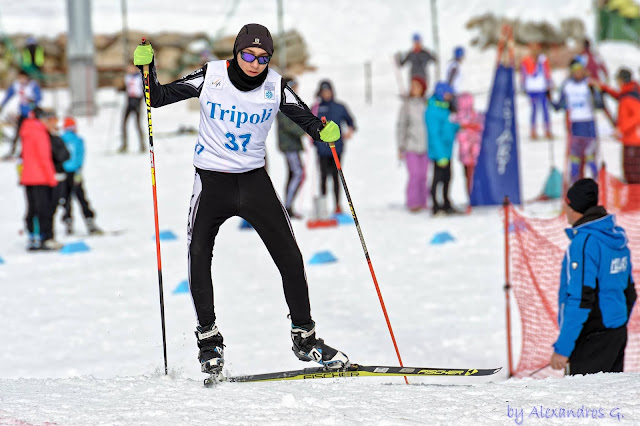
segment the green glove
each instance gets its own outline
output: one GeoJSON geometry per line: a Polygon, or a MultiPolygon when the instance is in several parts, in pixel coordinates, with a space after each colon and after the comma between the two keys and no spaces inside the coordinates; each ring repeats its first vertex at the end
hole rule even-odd
{"type": "Polygon", "coordinates": [[[143,45],[138,45],[134,52],[134,65],[139,66],[148,65],[152,62],[154,53],[150,43],[143,45]]]}
{"type": "Polygon", "coordinates": [[[440,167],[446,167],[449,163],[449,159],[443,158],[444,159],[440,159],[435,163],[440,167]]]}
{"type": "Polygon", "coordinates": [[[323,142],[334,142],[340,139],[340,129],[338,125],[333,121],[329,121],[325,126],[320,132],[320,137],[323,142]]]}

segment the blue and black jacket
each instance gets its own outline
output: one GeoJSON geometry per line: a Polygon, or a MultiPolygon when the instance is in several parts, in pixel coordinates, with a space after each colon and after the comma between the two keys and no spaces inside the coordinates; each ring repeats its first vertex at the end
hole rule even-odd
{"type": "MultiPolygon", "coordinates": [[[[355,129],[355,123],[351,115],[345,105],[339,103],[332,99],[333,100],[327,101],[321,100],[316,113],[317,117],[325,117],[327,121],[334,121],[339,127],[346,123],[346,125],[354,129],[355,129]]],[[[329,144],[316,140],[315,139],[314,144],[320,157],[332,157],[332,152],[329,144]]],[[[338,155],[340,156],[344,148],[344,143],[342,137],[335,142],[335,147],[338,155]]]]}
{"type": "Polygon", "coordinates": [[[560,331],[559,337],[553,346],[556,353],[569,357],[573,351],[579,337],[607,330],[626,326],[637,296],[634,286],[630,252],[627,246],[627,238],[623,229],[615,224],[614,215],[609,215],[602,206],[589,208],[582,218],[566,231],[571,241],[563,260],[559,293],[559,307],[558,320],[560,331]]]}
{"type": "Polygon", "coordinates": [[[64,171],[68,173],[76,172],[81,169],[84,159],[84,143],[82,138],[72,131],[65,131],[61,136],[70,155],[69,159],[63,163],[64,171]]]}

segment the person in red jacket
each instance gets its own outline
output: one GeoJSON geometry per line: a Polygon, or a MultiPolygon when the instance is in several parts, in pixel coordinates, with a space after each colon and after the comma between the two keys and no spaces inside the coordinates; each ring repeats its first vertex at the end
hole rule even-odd
{"type": "Polygon", "coordinates": [[[623,171],[625,179],[629,184],[640,184],[640,86],[631,79],[631,71],[625,68],[621,68],[618,72],[616,78],[620,90],[618,91],[604,84],[599,84],[602,90],[619,101],[617,119],[615,125],[615,136],[623,143],[623,171]]]}
{"type": "Polygon", "coordinates": [[[19,183],[25,187],[27,202],[26,224],[29,235],[28,250],[51,250],[60,248],[60,244],[53,239],[52,195],[53,189],[58,183],[56,179],[50,138],[45,125],[40,119],[45,119],[50,112],[37,108],[23,122],[20,131],[20,137],[22,141],[22,171],[19,183]]]}

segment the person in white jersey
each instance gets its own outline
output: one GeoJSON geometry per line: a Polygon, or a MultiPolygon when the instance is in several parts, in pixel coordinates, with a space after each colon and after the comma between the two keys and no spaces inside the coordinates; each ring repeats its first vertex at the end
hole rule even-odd
{"type": "Polygon", "coordinates": [[[459,95],[462,91],[462,80],[463,82],[461,66],[463,61],[465,57],[465,52],[463,46],[458,46],[454,48],[453,57],[447,65],[446,76],[446,81],[451,87],[454,91],[454,95],[459,95]]]}
{"type": "Polygon", "coordinates": [[[315,361],[327,368],[339,369],[349,365],[348,357],[343,353],[326,345],[322,339],[316,338],[314,322],[311,317],[308,289],[302,256],[295,239],[287,212],[278,197],[265,168],[265,139],[279,110],[316,140],[332,142],[340,138],[340,129],[333,121],[323,125],[321,119],[315,117],[292,89],[282,82],[282,77],[267,66],[273,54],[273,42],[268,28],[258,24],[249,24],[242,27],[234,43],[233,59],[208,62],[200,69],[170,84],[158,83],[151,45],[137,46],[133,61],[137,66],[150,65],[150,103],[153,108],[196,97],[200,100],[200,121],[198,138],[194,148],[195,179],[188,220],[188,252],[189,286],[197,317],[196,335],[202,372],[219,374],[224,363],[223,338],[216,325],[211,268],[214,241],[222,222],[233,216],[239,216],[250,223],[262,239],[280,272],[292,326],[291,335],[295,356],[304,361],[315,361]]]}
{"type": "Polygon", "coordinates": [[[132,112],[134,115],[135,123],[139,139],[140,152],[144,152],[146,148],[140,119],[141,107],[144,94],[144,89],[142,80],[138,69],[131,64],[127,69],[127,73],[124,78],[125,84],[125,90],[127,94],[127,102],[125,112],[122,123],[122,143],[118,152],[123,153],[127,151],[128,140],[127,133],[127,121],[132,112]]]}
{"type": "Polygon", "coordinates": [[[552,105],[556,111],[560,109],[566,109],[568,115],[569,137],[570,183],[572,184],[584,177],[583,164],[587,166],[591,173],[591,178],[596,179],[598,175],[597,160],[597,135],[595,117],[595,108],[602,108],[603,103],[601,93],[593,87],[589,81],[585,66],[577,57],[570,62],[570,76],[562,85],[560,89],[560,98],[557,103],[552,101],[552,105]]]}
{"type": "Polygon", "coordinates": [[[32,79],[25,70],[20,70],[14,83],[9,86],[4,98],[0,104],[0,112],[14,95],[18,95],[19,109],[16,123],[15,134],[11,142],[10,151],[2,158],[6,160],[11,159],[16,153],[17,143],[20,136],[20,129],[23,122],[29,115],[30,112],[38,106],[42,99],[42,95],[40,87],[36,81],[32,79]]]}

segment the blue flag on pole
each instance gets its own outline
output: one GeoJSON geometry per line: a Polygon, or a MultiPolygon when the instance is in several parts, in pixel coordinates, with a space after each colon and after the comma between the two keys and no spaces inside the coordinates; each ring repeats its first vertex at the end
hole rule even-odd
{"type": "Polygon", "coordinates": [[[514,67],[499,64],[497,68],[488,108],[486,115],[480,153],[474,175],[472,192],[470,199],[472,206],[502,204],[504,196],[508,196],[512,204],[520,204],[520,185],[518,151],[514,93],[514,67]]]}

